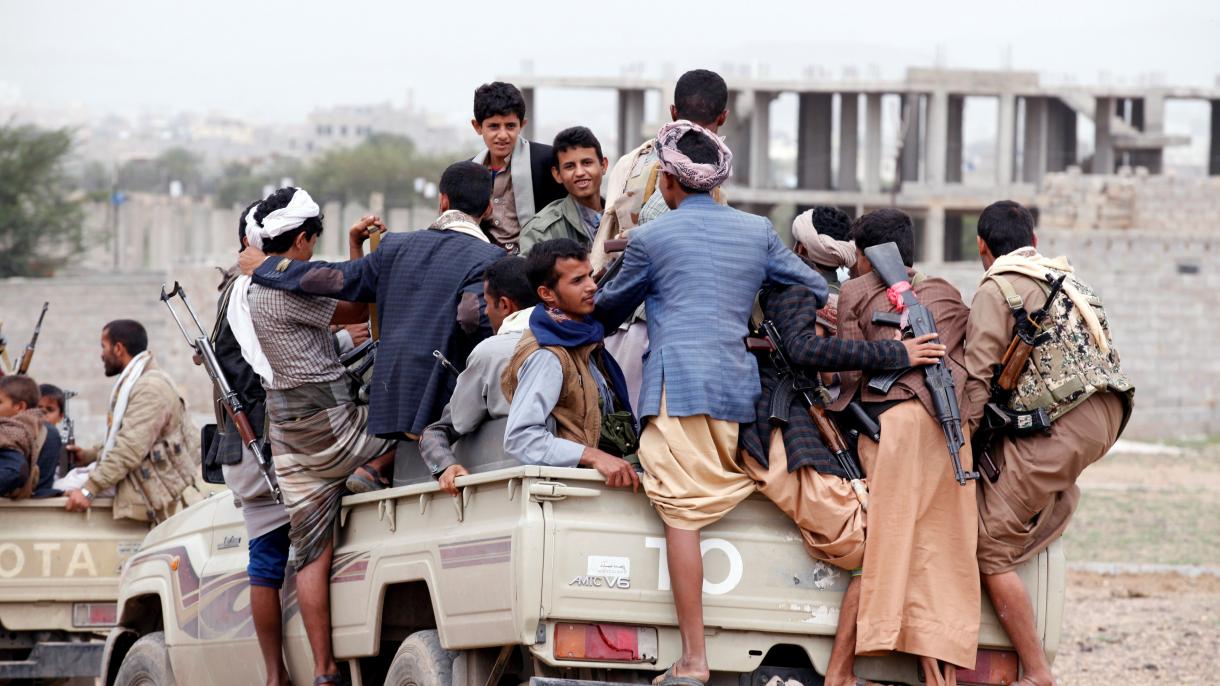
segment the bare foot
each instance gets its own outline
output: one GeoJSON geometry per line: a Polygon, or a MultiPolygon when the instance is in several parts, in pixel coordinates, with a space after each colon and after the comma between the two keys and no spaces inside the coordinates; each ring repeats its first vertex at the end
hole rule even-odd
{"type": "Polygon", "coordinates": [[[1053,676],[1045,675],[1025,674],[1014,686],[1056,686],[1053,676]]]}
{"type": "Polygon", "coordinates": [[[699,663],[690,662],[683,658],[676,662],[664,673],[657,677],[653,681],[653,686],[658,686],[667,678],[671,676],[687,677],[696,679],[706,684],[710,678],[710,672],[705,660],[699,663]]]}

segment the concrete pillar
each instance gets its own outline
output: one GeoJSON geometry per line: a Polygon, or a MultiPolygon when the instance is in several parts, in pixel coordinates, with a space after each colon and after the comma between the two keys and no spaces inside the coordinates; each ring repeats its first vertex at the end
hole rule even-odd
{"type": "Polygon", "coordinates": [[[943,247],[943,258],[945,262],[964,261],[971,256],[963,252],[964,217],[960,212],[946,213],[943,247]]]}
{"type": "Polygon", "coordinates": [[[921,154],[921,123],[922,119],[921,94],[903,94],[901,107],[903,126],[905,130],[900,157],[900,169],[902,182],[917,182],[919,178],[919,170],[921,154]]]}
{"type": "Polygon", "coordinates": [[[948,101],[948,107],[945,180],[948,183],[961,183],[963,171],[963,157],[964,135],[963,131],[964,115],[964,96],[956,95],[950,95],[948,101]]]}
{"type": "Polygon", "coordinates": [[[1013,180],[1015,161],[1016,115],[1016,100],[1015,95],[1008,93],[1004,93],[998,96],[997,145],[996,164],[996,182],[999,187],[1007,187],[1013,180]]]}
{"type": "MultiPolygon", "coordinates": [[[[866,124],[865,143],[866,147],[865,160],[864,190],[869,193],[878,193],[881,189],[881,179],[880,175],[882,143],[882,93],[869,93],[866,98],[866,124]]],[[[1213,105],[1213,112],[1217,109],[1217,105],[1213,105]]]]}
{"type": "Polygon", "coordinates": [[[1067,167],[1076,163],[1077,133],[1077,112],[1057,98],[1047,98],[1047,126],[1046,171],[1051,172],[1064,171],[1067,167]]]}
{"type": "Polygon", "coordinates": [[[730,180],[734,185],[747,186],[751,185],[750,164],[751,138],[750,134],[753,111],[753,91],[729,91],[729,107],[730,115],[720,132],[725,138],[726,143],[733,153],[734,159],[733,170],[730,180]]]}
{"type": "Polygon", "coordinates": [[[1040,185],[1047,167],[1048,116],[1047,97],[1025,97],[1025,118],[1022,175],[1023,182],[1040,185]]]}
{"type": "Polygon", "coordinates": [[[1209,135],[1208,175],[1220,175],[1220,100],[1210,100],[1211,113],[1209,135]]]}
{"type": "Polygon", "coordinates": [[[832,188],[831,180],[832,172],[831,158],[832,132],[832,95],[819,93],[800,93],[798,101],[798,126],[797,181],[799,188],[805,189],[828,190],[832,188]]]}
{"type": "Polygon", "coordinates": [[[645,94],[643,90],[633,89],[620,89],[618,93],[617,110],[617,129],[619,154],[622,155],[633,149],[643,141],[642,129],[645,117],[645,94]]]}
{"type": "Polygon", "coordinates": [[[919,253],[919,259],[924,262],[937,263],[944,261],[944,257],[946,218],[944,206],[933,204],[928,206],[919,253]]]}
{"type": "MultiPolygon", "coordinates": [[[[1141,99],[1135,101],[1133,113],[1133,124],[1143,132],[1154,134],[1164,134],[1164,95],[1157,92],[1151,92],[1141,99]]],[[[1146,167],[1151,174],[1160,174],[1163,166],[1163,149],[1155,149],[1132,151],[1132,164],[1146,167]]]]}
{"type": "Polygon", "coordinates": [[[1116,106],[1115,99],[1111,97],[1097,97],[1095,101],[1095,139],[1092,172],[1096,174],[1112,174],[1115,169],[1115,153],[1111,128],[1113,119],[1116,115],[1116,106]]]}
{"type": "Polygon", "coordinates": [[[754,91],[753,108],[750,126],[750,153],[748,158],[750,171],[750,186],[755,187],[770,187],[770,156],[769,152],[770,130],[769,109],[771,100],[775,97],[774,93],[763,91],[754,91]]]}
{"type": "Polygon", "coordinates": [[[857,176],[857,172],[859,116],[859,93],[841,93],[840,98],[839,158],[838,180],[837,189],[843,191],[859,191],[860,185],[857,176]]]}
{"type": "Polygon", "coordinates": [[[521,132],[532,141],[535,129],[533,122],[536,116],[534,105],[535,100],[533,88],[523,88],[521,90],[525,105],[526,117],[526,121],[521,132]]]}
{"type": "Polygon", "coordinates": [[[938,90],[927,96],[926,155],[926,175],[928,183],[935,186],[942,186],[946,180],[948,112],[948,91],[938,90]]]}

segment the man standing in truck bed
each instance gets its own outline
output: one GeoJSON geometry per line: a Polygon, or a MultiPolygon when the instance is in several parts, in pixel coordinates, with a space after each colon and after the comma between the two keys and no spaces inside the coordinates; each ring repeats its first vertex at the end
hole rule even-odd
{"type": "Polygon", "coordinates": [[[663,126],[655,140],[661,169],[658,184],[670,212],[635,231],[626,249],[621,270],[598,294],[596,315],[608,329],[616,327],[645,302],[651,351],[644,364],[639,415],[646,423],[640,441],[639,456],[646,473],[642,485],[665,524],[669,567],[683,648],[682,656],[657,682],[678,684],[709,679],[703,621],[700,529],[719,520],[755,490],[754,482],[736,464],[739,424],[754,421],[758,387],[757,364],[742,344],[756,292],[766,282],[806,285],[814,290],[817,306],[826,303],[826,282],[782,244],[767,220],[716,204],[709,193],[728,179],[733,154],[715,134],[684,119],[663,126]]]}

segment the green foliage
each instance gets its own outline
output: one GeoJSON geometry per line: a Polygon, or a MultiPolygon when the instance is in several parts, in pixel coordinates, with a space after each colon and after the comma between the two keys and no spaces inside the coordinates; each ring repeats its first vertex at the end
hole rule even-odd
{"type": "Polygon", "coordinates": [[[55,264],[83,249],[82,229],[83,211],[79,201],[70,196],[71,186],[65,168],[65,161],[73,146],[72,134],[66,129],[44,130],[31,126],[0,125],[0,277],[46,275],[53,272],[55,264]]]}
{"type": "Polygon", "coordinates": [[[318,158],[305,170],[300,179],[301,184],[320,204],[331,201],[367,203],[371,194],[377,192],[384,193],[387,207],[403,207],[435,201],[425,200],[414,192],[414,180],[419,176],[436,183],[447,165],[454,160],[448,157],[430,156],[419,153],[407,137],[387,134],[375,134],[356,147],[329,151],[318,158]]]}
{"type": "Polygon", "coordinates": [[[256,165],[246,162],[231,162],[225,165],[219,176],[214,182],[215,206],[220,207],[244,206],[263,197],[266,186],[278,187],[285,178],[298,182],[303,172],[302,164],[296,158],[276,158],[265,164],[256,165]]]}
{"type": "Polygon", "coordinates": [[[185,194],[196,194],[201,192],[203,179],[203,159],[198,155],[183,148],[176,147],[167,150],[155,158],[138,158],[129,160],[120,167],[118,173],[119,190],[145,192],[168,193],[171,181],[180,181],[185,194]]]}

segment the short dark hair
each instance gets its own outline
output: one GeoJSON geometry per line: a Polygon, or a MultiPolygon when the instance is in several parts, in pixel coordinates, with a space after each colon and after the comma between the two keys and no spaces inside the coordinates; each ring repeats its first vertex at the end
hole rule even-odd
{"type": "Polygon", "coordinates": [[[473,107],[475,120],[480,124],[491,116],[516,114],[522,123],[526,120],[526,106],[524,98],[520,90],[514,85],[509,83],[496,81],[479,86],[475,91],[473,107]]]}
{"type": "Polygon", "coordinates": [[[674,103],[678,118],[688,120],[701,125],[712,124],[720,114],[726,110],[728,101],[728,90],[724,79],[718,74],[709,70],[697,69],[684,73],[679,79],[674,90],[674,103]]]}
{"type": "Polygon", "coordinates": [[[850,237],[855,241],[857,250],[864,250],[870,247],[890,242],[896,243],[904,264],[910,268],[914,263],[914,228],[912,220],[906,213],[894,208],[881,208],[869,212],[856,219],[851,228],[850,237]]]}
{"type": "MultiPolygon", "coordinates": [[[[270,254],[276,254],[285,252],[291,248],[297,236],[303,233],[307,239],[322,233],[323,229],[323,216],[319,214],[304,221],[301,226],[263,241],[262,252],[270,254]]],[[[276,210],[286,207],[299,189],[294,187],[284,187],[277,190],[260,202],[254,214],[254,218],[260,225],[267,215],[276,210]]]]}
{"type": "Polygon", "coordinates": [[[62,389],[57,386],[50,384],[42,384],[37,387],[41,398],[50,398],[58,407],[60,412],[63,413],[65,404],[65,395],[62,389]]]}
{"type": "Polygon", "coordinates": [[[134,356],[146,350],[148,346],[148,338],[146,330],[138,321],[128,319],[112,320],[104,326],[103,330],[112,344],[122,343],[128,354],[134,356]]]}
{"type": "Polygon", "coordinates": [[[559,259],[572,259],[583,260],[588,257],[588,250],[574,240],[566,238],[557,238],[538,243],[531,250],[526,259],[526,271],[530,286],[535,291],[541,286],[554,288],[558,280],[558,276],[553,268],[559,259]]]}
{"type": "Polygon", "coordinates": [[[818,233],[840,241],[848,241],[853,219],[844,210],[834,206],[819,205],[811,208],[811,220],[818,233]]]}
{"type": "MultiPolygon", "coordinates": [[[[679,151],[695,163],[716,165],[719,159],[719,149],[709,136],[694,130],[689,130],[679,138],[676,145],[679,151]]],[[[696,194],[710,192],[692,188],[680,183],[679,183],[685,192],[689,194],[696,194]]]]}
{"type": "Polygon", "coordinates": [[[538,304],[539,300],[536,289],[532,288],[527,273],[527,259],[520,256],[508,256],[498,260],[486,269],[484,277],[489,295],[494,298],[507,297],[515,303],[520,310],[538,304]]]}
{"type": "Polygon", "coordinates": [[[262,200],[256,200],[248,205],[239,215],[238,228],[239,250],[245,247],[244,241],[245,241],[247,232],[246,229],[246,218],[250,211],[259,204],[262,200]]]}
{"type": "Polygon", "coordinates": [[[554,165],[557,169],[559,165],[558,157],[561,152],[576,148],[593,148],[599,161],[603,158],[602,148],[599,141],[590,129],[584,126],[575,126],[560,131],[554,138],[552,147],[555,160],[554,165]]]}
{"type": "Polygon", "coordinates": [[[983,210],[978,219],[977,234],[981,237],[993,256],[998,257],[1012,252],[1021,248],[1033,245],[1035,220],[1031,212],[1017,202],[1006,200],[993,203],[983,210]]]}
{"type": "Polygon", "coordinates": [[[449,165],[442,174],[439,185],[439,192],[448,197],[450,207],[477,218],[481,216],[488,206],[492,196],[493,178],[489,170],[482,165],[471,161],[460,161],[449,165]]]}
{"type": "Polygon", "coordinates": [[[14,374],[0,377],[0,392],[7,396],[15,403],[25,402],[27,409],[37,407],[39,396],[39,386],[30,376],[14,374]]]}

